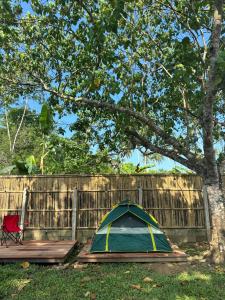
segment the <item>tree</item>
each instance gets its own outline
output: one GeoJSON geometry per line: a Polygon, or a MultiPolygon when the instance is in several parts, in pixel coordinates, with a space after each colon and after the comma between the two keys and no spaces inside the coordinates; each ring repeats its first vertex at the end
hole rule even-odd
{"type": "Polygon", "coordinates": [[[66,109],[78,115],[78,123],[83,129],[92,128],[90,135],[103,135],[105,144],[109,144],[112,148],[129,149],[137,147],[147,154],[157,153],[166,156],[187,167],[203,177],[208,193],[213,225],[211,247],[214,261],[224,261],[224,238],[222,233],[223,207],[224,200],[219,183],[219,175],[216,162],[215,143],[224,138],[224,95],[225,91],[224,72],[225,59],[224,38],[224,0],[189,1],[185,0],[91,1],[72,1],[58,0],[53,2],[31,1],[32,13],[27,13],[10,1],[1,10],[7,13],[2,24],[2,45],[0,75],[1,85],[13,88],[20,94],[42,91],[52,106],[60,112],[66,109]]]}
{"type": "MultiPolygon", "coordinates": [[[[90,173],[94,174],[99,173],[113,173],[118,171],[112,166],[114,162],[106,149],[100,152],[91,150],[92,144],[74,131],[72,138],[66,138],[58,133],[59,129],[53,118],[48,106],[44,103],[39,116],[37,113],[26,108],[26,113],[24,113],[24,108],[7,108],[7,121],[4,110],[0,119],[0,137],[1,141],[0,148],[0,174],[63,174],[74,173],[79,174],[90,173]],[[19,125],[23,119],[21,126],[19,125]],[[12,144],[14,146],[12,152],[12,144]]],[[[116,165],[120,165],[120,160],[118,160],[116,165]]]]}
{"type": "MultiPolygon", "coordinates": [[[[113,173],[117,171],[113,167],[113,162],[107,150],[99,152],[100,151],[91,151],[91,144],[87,141],[81,140],[74,134],[71,139],[62,137],[58,135],[52,135],[50,141],[51,144],[54,150],[50,152],[46,159],[46,165],[45,170],[47,174],[92,174],[113,173]]],[[[120,164],[119,160],[117,164],[120,164]]]]}
{"type": "Polygon", "coordinates": [[[42,138],[39,127],[38,115],[34,112],[30,111],[26,106],[22,108],[18,107],[9,108],[6,109],[4,108],[0,117],[0,137],[1,141],[0,148],[0,167],[3,168],[11,166],[21,165],[23,161],[25,164],[31,162],[31,155],[37,157],[40,152],[40,145],[42,138]]]}

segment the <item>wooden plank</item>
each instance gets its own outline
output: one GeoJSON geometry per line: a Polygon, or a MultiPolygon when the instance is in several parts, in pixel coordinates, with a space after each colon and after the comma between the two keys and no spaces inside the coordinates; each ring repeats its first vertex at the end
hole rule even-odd
{"type": "Polygon", "coordinates": [[[23,245],[10,244],[8,248],[4,246],[0,246],[0,262],[9,262],[26,261],[40,263],[49,263],[64,262],[67,257],[76,245],[78,241],[72,241],[23,241],[23,245]]]}
{"type": "Polygon", "coordinates": [[[149,257],[137,257],[133,258],[129,257],[117,258],[107,258],[109,259],[103,258],[83,258],[79,257],[78,260],[78,262],[83,263],[112,263],[121,262],[126,263],[124,262],[147,263],[166,263],[185,262],[188,260],[185,258],[181,257],[174,259],[176,258],[169,258],[165,257],[163,258],[153,257],[155,258],[149,257]]]}
{"type": "Polygon", "coordinates": [[[90,263],[90,262],[94,263],[107,262],[143,262],[158,263],[179,262],[183,262],[187,261],[187,256],[185,253],[178,249],[174,250],[174,252],[170,253],[158,253],[160,252],[152,253],[91,253],[89,252],[90,248],[90,244],[86,245],[85,246],[77,256],[78,262],[84,263],[86,262],[90,263]]]}

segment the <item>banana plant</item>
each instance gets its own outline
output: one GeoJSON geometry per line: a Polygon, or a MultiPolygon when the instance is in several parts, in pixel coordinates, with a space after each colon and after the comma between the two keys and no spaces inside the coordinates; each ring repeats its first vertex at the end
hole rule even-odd
{"type": "Polygon", "coordinates": [[[0,175],[7,175],[14,174],[25,175],[29,175],[38,173],[38,169],[35,158],[33,155],[29,155],[31,156],[27,156],[25,160],[18,160],[20,159],[15,160],[13,165],[9,166],[6,167],[0,170],[0,175]]]}
{"type": "Polygon", "coordinates": [[[43,141],[41,144],[42,148],[42,151],[40,159],[40,168],[42,176],[44,173],[44,167],[45,169],[44,161],[48,155],[51,151],[54,151],[54,147],[51,144],[49,137],[53,129],[53,125],[54,123],[53,118],[53,114],[51,109],[46,102],[42,106],[42,107],[39,119],[40,129],[42,133],[42,137],[43,141]]]}

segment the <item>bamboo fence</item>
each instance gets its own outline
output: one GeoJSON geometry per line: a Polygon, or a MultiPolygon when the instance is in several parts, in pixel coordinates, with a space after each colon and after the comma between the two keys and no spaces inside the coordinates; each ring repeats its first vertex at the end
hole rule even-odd
{"type": "Polygon", "coordinates": [[[75,226],[75,230],[83,230],[96,229],[103,216],[116,204],[125,199],[129,199],[140,204],[157,219],[162,228],[169,229],[193,229],[206,228],[205,203],[203,197],[202,179],[194,175],[158,175],[113,175],[99,176],[83,175],[78,176],[74,175],[44,176],[8,176],[0,177],[0,223],[4,215],[16,213],[22,214],[23,200],[25,194],[27,195],[27,202],[24,220],[28,221],[28,229],[39,229],[52,230],[71,229],[75,226]],[[24,188],[28,190],[27,194],[24,192],[24,188]]]}

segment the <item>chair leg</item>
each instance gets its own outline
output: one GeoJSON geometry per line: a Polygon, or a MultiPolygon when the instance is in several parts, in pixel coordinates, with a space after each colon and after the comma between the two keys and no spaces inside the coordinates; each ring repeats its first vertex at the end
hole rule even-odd
{"type": "Polygon", "coordinates": [[[16,243],[22,245],[23,245],[22,240],[22,238],[21,233],[18,233],[16,239],[16,243]]]}
{"type": "Polygon", "coordinates": [[[5,238],[5,242],[6,248],[8,248],[7,241],[7,236],[8,235],[4,234],[5,238]]]}
{"type": "Polygon", "coordinates": [[[8,238],[13,241],[16,245],[23,245],[22,241],[22,237],[20,233],[17,233],[5,232],[4,231],[2,232],[1,245],[5,244],[8,249],[7,241],[7,237],[8,238]]]}

